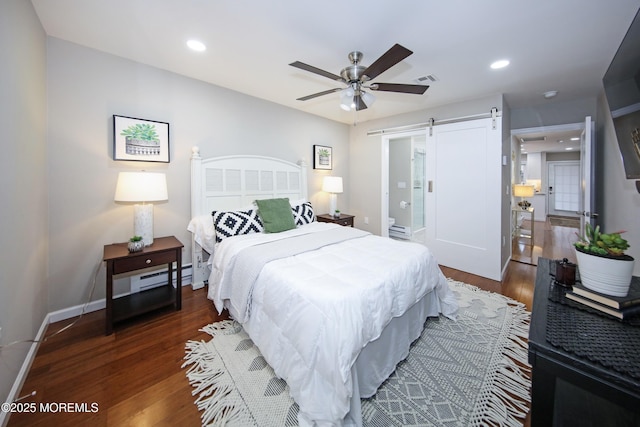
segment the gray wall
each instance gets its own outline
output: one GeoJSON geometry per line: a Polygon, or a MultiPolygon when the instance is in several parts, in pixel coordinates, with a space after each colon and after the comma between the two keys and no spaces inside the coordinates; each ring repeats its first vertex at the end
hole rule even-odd
{"type": "MultiPolygon", "coordinates": [[[[50,214],[49,287],[51,296],[48,310],[54,311],[83,303],[87,297],[94,268],[102,260],[103,244],[125,241],[133,234],[133,208],[129,205],[116,204],[113,199],[118,172],[132,170],[162,171],[167,174],[169,201],[154,206],[155,236],[174,235],[185,244],[183,261],[190,262],[190,234],[186,229],[190,216],[190,161],[191,147],[198,144],[203,157],[243,154],[273,156],[294,162],[304,157],[309,165],[309,198],[320,214],[328,210],[328,195],[320,191],[323,176],[332,173],[349,179],[348,126],[202,82],[53,38],[48,38],[48,121],[50,214]],[[112,160],[112,114],[170,122],[170,163],[126,162],[112,160]],[[334,170],[319,172],[312,169],[312,144],[333,146],[334,170]]],[[[98,277],[95,299],[104,298],[104,269],[98,277]]],[[[339,195],[339,206],[349,213],[348,192],[339,195]]]]}
{"type": "MultiPolygon", "coordinates": [[[[46,116],[46,37],[31,3],[23,0],[2,0],[0,4],[0,142],[2,150],[0,157],[0,201],[0,326],[2,330],[1,345],[34,338],[48,310],[47,304],[48,290],[46,281],[48,234],[46,116]]],[[[15,380],[31,344],[21,343],[0,350],[0,402],[4,402],[15,380]]],[[[0,413],[0,425],[3,417],[0,413]]]]}
{"type": "Polygon", "coordinates": [[[596,116],[596,98],[588,98],[565,102],[551,101],[523,108],[517,108],[511,109],[511,129],[520,129],[559,125],[578,123],[583,123],[586,116],[591,116],[594,120],[596,116]]]}
{"type": "Polygon", "coordinates": [[[611,116],[603,93],[598,99],[598,119],[596,123],[596,132],[598,144],[597,155],[597,160],[601,173],[596,177],[599,190],[597,194],[599,211],[601,215],[600,222],[604,231],[611,232],[618,230],[627,230],[623,237],[628,240],[630,247],[626,252],[635,258],[634,275],[640,277],[640,194],[636,189],[634,180],[626,179],[618,144],[611,116]]]}

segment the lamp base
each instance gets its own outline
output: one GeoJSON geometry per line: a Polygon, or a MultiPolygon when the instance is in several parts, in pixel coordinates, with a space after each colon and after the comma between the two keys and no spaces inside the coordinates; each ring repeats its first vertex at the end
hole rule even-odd
{"type": "Polygon", "coordinates": [[[337,194],[335,193],[330,193],[330,196],[329,213],[331,216],[335,216],[335,212],[337,208],[337,194]]]}
{"type": "Polygon", "coordinates": [[[145,246],[149,246],[153,244],[153,204],[136,204],[134,207],[134,234],[142,237],[145,246]]]}
{"type": "Polygon", "coordinates": [[[522,201],[517,204],[524,210],[528,209],[531,205],[531,203],[525,200],[522,201]]]}

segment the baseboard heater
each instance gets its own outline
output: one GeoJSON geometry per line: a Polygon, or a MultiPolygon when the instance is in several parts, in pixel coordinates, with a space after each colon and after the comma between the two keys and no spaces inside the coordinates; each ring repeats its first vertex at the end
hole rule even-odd
{"type": "MultiPolygon", "coordinates": [[[[166,268],[159,270],[155,270],[151,272],[132,276],[130,278],[130,289],[131,293],[135,293],[155,288],[166,284],[168,277],[168,269],[166,268]]],[[[182,265],[182,286],[184,286],[191,283],[192,279],[192,264],[182,265]]],[[[176,286],[176,270],[174,264],[173,285],[176,286]]]]}
{"type": "Polygon", "coordinates": [[[404,239],[411,239],[411,227],[394,224],[389,229],[389,236],[404,239]]]}

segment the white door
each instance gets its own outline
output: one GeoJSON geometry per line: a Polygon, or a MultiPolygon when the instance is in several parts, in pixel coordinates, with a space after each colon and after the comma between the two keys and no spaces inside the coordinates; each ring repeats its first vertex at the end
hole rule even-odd
{"type": "Polygon", "coordinates": [[[561,161],[557,162],[548,162],[548,214],[552,215],[573,216],[575,217],[580,209],[581,191],[581,162],[577,161],[561,161]]]}
{"type": "Polygon", "coordinates": [[[501,156],[501,118],[497,117],[495,129],[490,118],[435,126],[430,136],[427,132],[427,147],[426,242],[440,264],[495,280],[501,280],[501,175],[502,171],[501,156]]]}
{"type": "Polygon", "coordinates": [[[580,207],[577,213],[580,214],[580,234],[584,235],[585,226],[587,222],[591,222],[597,220],[598,214],[594,212],[595,206],[595,200],[593,192],[594,188],[592,178],[595,166],[593,152],[593,140],[592,136],[593,132],[593,125],[590,115],[585,118],[585,128],[581,136],[581,155],[580,168],[581,184],[580,207]]]}

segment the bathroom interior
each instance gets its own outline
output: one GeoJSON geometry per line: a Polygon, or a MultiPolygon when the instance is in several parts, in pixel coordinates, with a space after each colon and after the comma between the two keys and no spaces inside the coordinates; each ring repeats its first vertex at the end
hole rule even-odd
{"type": "Polygon", "coordinates": [[[400,137],[389,140],[389,237],[420,242],[425,242],[425,208],[426,144],[426,135],[422,133],[417,135],[400,137]]]}

